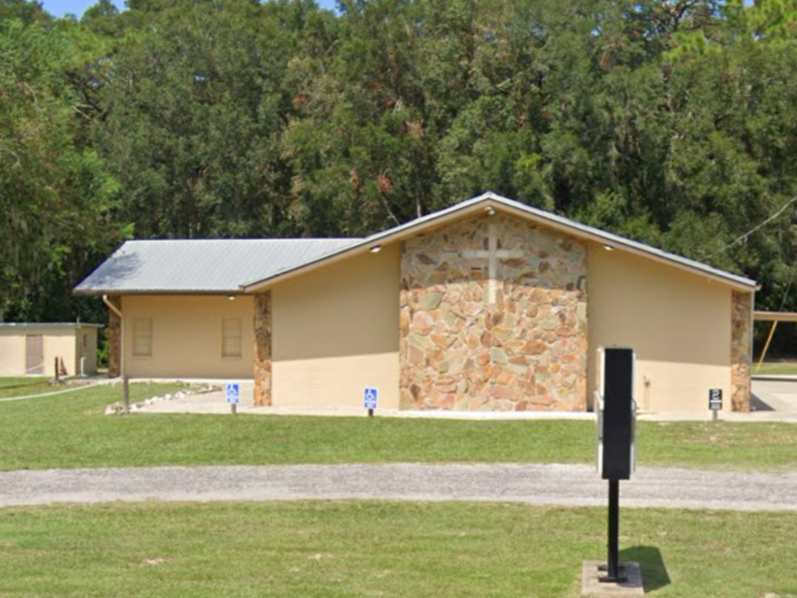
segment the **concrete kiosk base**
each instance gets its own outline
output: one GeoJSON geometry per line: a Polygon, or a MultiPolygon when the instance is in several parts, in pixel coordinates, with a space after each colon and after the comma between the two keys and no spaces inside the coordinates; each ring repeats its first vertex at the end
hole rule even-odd
{"type": "Polygon", "coordinates": [[[626,562],[622,564],[628,577],[625,582],[616,583],[599,581],[599,576],[605,574],[597,569],[602,563],[598,561],[584,561],[582,572],[582,598],[627,597],[643,597],[644,593],[640,565],[634,562],[626,562]]]}

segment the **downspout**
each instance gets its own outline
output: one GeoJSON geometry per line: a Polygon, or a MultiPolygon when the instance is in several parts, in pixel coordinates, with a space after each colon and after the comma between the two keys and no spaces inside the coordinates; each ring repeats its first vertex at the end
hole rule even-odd
{"type": "Polygon", "coordinates": [[[125,364],[124,353],[125,355],[124,320],[123,313],[109,300],[108,295],[103,294],[102,297],[103,302],[113,313],[119,317],[120,321],[120,353],[119,357],[120,361],[120,376],[124,379],[125,371],[125,364]]]}

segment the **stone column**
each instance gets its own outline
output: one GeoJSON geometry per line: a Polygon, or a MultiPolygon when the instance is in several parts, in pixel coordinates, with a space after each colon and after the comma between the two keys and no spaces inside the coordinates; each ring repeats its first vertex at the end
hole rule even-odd
{"type": "Polygon", "coordinates": [[[258,406],[270,406],[272,401],[272,317],[271,294],[269,290],[264,293],[258,293],[254,295],[254,376],[255,380],[254,397],[254,404],[258,406]]]}
{"type": "MultiPolygon", "coordinates": [[[[107,339],[107,349],[108,373],[109,377],[117,377],[121,375],[121,357],[122,353],[121,340],[121,332],[122,322],[118,315],[109,309],[108,314],[107,339]]],[[[119,309],[121,310],[121,299],[118,297],[112,297],[108,300],[119,309]]]]}
{"type": "Polygon", "coordinates": [[[732,291],[731,308],[732,327],[731,350],[731,399],[732,411],[745,412],[750,412],[751,384],[752,336],[752,307],[753,293],[732,291]]]}

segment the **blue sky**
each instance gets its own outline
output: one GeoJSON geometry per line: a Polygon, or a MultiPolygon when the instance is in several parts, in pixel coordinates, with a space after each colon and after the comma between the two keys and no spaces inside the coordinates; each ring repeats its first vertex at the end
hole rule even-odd
{"type": "MultiPolygon", "coordinates": [[[[68,13],[76,14],[79,18],[85,10],[94,4],[97,0],[42,0],[44,8],[52,15],[60,17],[68,13]]],[[[321,7],[333,9],[335,5],[335,0],[316,0],[321,7]]],[[[124,0],[113,0],[115,5],[120,8],[124,8],[124,0]]]]}
{"type": "MultiPolygon", "coordinates": [[[[68,13],[76,14],[79,18],[85,10],[96,2],[96,0],[42,0],[43,6],[50,14],[60,17],[68,13]]],[[[321,7],[332,9],[335,7],[335,0],[316,0],[321,7]]],[[[123,8],[124,4],[124,0],[112,0],[119,8],[123,8]]],[[[750,5],[753,0],[744,0],[744,5],[750,5]]]]}

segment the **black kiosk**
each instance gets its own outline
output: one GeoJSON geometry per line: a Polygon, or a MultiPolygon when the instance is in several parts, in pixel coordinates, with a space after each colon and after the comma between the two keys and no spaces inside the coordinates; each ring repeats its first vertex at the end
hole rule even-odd
{"type": "Polygon", "coordinates": [[[597,421],[597,465],[603,479],[609,481],[608,530],[608,556],[606,565],[600,569],[606,573],[598,578],[603,582],[622,582],[626,580],[625,568],[619,561],[618,539],[619,535],[619,480],[628,480],[635,469],[636,436],[636,405],[633,398],[635,363],[635,354],[631,348],[603,347],[598,353],[600,384],[596,405],[597,421]]]}

